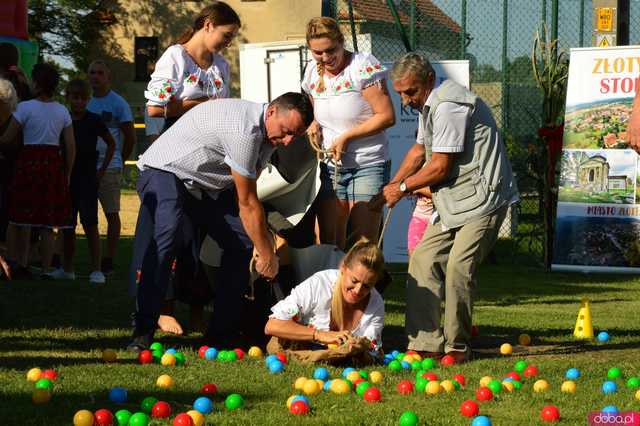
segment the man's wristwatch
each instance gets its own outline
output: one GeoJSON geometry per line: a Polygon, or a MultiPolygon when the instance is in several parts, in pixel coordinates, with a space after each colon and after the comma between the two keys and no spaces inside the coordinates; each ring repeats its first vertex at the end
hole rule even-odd
{"type": "Polygon", "coordinates": [[[402,193],[407,193],[408,191],[407,186],[404,179],[400,181],[399,186],[400,191],[404,192],[402,193]]]}

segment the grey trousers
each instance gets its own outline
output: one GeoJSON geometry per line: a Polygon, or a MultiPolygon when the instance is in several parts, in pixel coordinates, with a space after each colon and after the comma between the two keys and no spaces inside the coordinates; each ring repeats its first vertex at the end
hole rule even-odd
{"type": "Polygon", "coordinates": [[[440,221],[428,227],[422,239],[416,247],[409,264],[409,275],[406,292],[406,310],[405,327],[409,342],[408,349],[433,352],[470,351],[473,300],[476,287],[477,268],[495,244],[500,227],[506,215],[508,206],[503,206],[494,212],[458,228],[444,230],[440,221]],[[441,319],[441,300],[445,297],[444,327],[440,327],[441,319]]]}

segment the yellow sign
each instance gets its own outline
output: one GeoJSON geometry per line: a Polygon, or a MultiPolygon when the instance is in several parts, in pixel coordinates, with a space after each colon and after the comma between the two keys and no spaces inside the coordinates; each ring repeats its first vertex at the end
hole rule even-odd
{"type": "Polygon", "coordinates": [[[597,9],[597,31],[608,32],[612,31],[613,25],[613,7],[602,7],[597,9]]]}
{"type": "Polygon", "coordinates": [[[616,44],[614,40],[614,36],[611,34],[597,34],[596,37],[596,43],[597,47],[602,47],[600,48],[615,46],[616,44]]]}

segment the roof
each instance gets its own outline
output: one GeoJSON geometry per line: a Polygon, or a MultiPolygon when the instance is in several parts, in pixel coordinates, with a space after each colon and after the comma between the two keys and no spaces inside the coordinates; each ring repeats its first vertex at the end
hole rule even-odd
{"type": "MultiPolygon", "coordinates": [[[[354,19],[358,20],[375,21],[380,21],[394,23],[394,18],[384,0],[352,0],[354,12],[354,19]]],[[[416,0],[416,9],[417,15],[427,16],[437,23],[443,26],[452,32],[456,33],[460,33],[462,29],[456,22],[447,15],[430,0],[416,0]]],[[[401,8],[397,8],[402,25],[408,25],[410,21],[409,14],[404,12],[401,8]]],[[[342,8],[338,13],[338,19],[345,20],[349,19],[347,8],[342,8]]],[[[421,26],[427,24],[417,19],[417,26],[421,26]]]]}

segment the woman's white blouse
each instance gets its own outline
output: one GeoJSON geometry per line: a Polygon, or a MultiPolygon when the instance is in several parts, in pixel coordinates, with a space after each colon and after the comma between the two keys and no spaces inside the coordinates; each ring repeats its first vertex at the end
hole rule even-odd
{"type": "MultiPolygon", "coordinates": [[[[282,320],[293,320],[304,325],[311,325],[319,330],[328,331],[330,327],[330,316],[333,288],[337,281],[339,270],[332,269],[317,272],[292,290],[291,294],[271,308],[272,313],[271,318],[282,320]]],[[[368,337],[377,351],[382,345],[381,335],[384,323],[384,302],[381,296],[376,290],[372,288],[368,304],[357,326],[351,333],[355,336],[368,337]]]]}
{"type": "MultiPolygon", "coordinates": [[[[362,95],[362,91],[373,84],[385,84],[384,80],[387,75],[387,69],[371,54],[357,52],[352,55],[350,63],[345,67],[341,73],[333,77],[323,75],[324,83],[323,91],[319,84],[320,79],[315,59],[308,63],[302,83],[302,89],[313,98],[315,119],[322,128],[323,143],[323,149],[329,149],[337,136],[367,120],[374,115],[370,105],[362,95]]],[[[386,133],[382,131],[373,135],[351,140],[347,144],[347,151],[342,157],[342,166],[347,168],[373,165],[388,160],[388,145],[386,133]]]]}
{"type": "Polygon", "coordinates": [[[181,44],[169,46],[157,62],[146,91],[145,96],[148,105],[163,106],[173,99],[197,99],[202,97],[215,98],[228,98],[230,94],[230,87],[229,64],[221,55],[213,54],[213,63],[208,69],[204,70],[199,67],[187,52],[181,44]]]}

